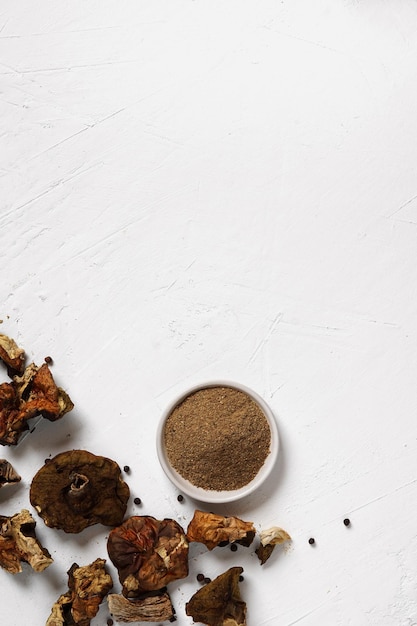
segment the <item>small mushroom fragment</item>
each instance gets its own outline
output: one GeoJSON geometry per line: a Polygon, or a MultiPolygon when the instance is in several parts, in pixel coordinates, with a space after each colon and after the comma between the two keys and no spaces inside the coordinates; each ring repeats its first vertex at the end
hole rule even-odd
{"type": "Polygon", "coordinates": [[[89,565],[80,567],[75,562],[68,572],[68,586],[69,590],[58,598],[57,602],[53,605],[51,613],[46,623],[46,626],[89,626],[93,617],[97,614],[100,604],[105,596],[111,589],[113,585],[111,577],[107,572],[105,568],[105,560],[99,558],[89,565]]]}
{"type": "Polygon", "coordinates": [[[109,594],[107,600],[110,613],[117,622],[159,622],[171,620],[174,616],[174,612],[171,600],[167,592],[158,592],[157,594],[147,595],[141,598],[129,599],[119,594],[109,594]]]}
{"type": "Polygon", "coordinates": [[[72,409],[74,405],[66,392],[56,385],[49,367],[46,363],[39,367],[32,363],[24,371],[21,376],[14,376],[12,382],[0,384],[0,445],[16,445],[22,432],[28,429],[28,419],[41,415],[50,421],[56,421],[72,409]]]}
{"type": "Polygon", "coordinates": [[[35,529],[36,523],[28,510],[24,509],[20,512],[10,517],[0,516],[0,566],[13,574],[21,573],[22,569],[21,562],[28,562],[36,572],[40,572],[47,568],[53,561],[48,551],[42,547],[35,534],[35,529]]]}
{"type": "Polygon", "coordinates": [[[212,513],[208,513],[196,510],[192,519],[187,529],[187,538],[189,542],[196,542],[203,543],[210,550],[224,542],[237,543],[247,547],[251,544],[256,534],[256,530],[252,522],[245,522],[236,517],[230,516],[223,516],[212,513]]]}
{"type": "Polygon", "coordinates": [[[122,592],[125,597],[139,597],[143,592],[159,590],[173,580],[184,578],[188,575],[188,544],[184,531],[178,523],[171,519],[158,520],[151,516],[132,516],[121,525],[110,532],[107,545],[109,557],[118,570],[119,579],[123,586],[122,592]]]}
{"type": "Polygon", "coordinates": [[[243,571],[243,567],[232,567],[197,591],[186,605],[186,614],[192,617],[195,622],[200,622],[209,626],[246,626],[246,604],[241,597],[239,587],[239,577],[243,571]]]}
{"type": "Polygon", "coordinates": [[[25,360],[25,351],[17,345],[13,339],[3,334],[0,334],[0,358],[7,366],[9,375],[12,376],[17,373],[19,374],[23,373],[25,360]]]}
{"type": "Polygon", "coordinates": [[[32,481],[30,491],[30,501],[47,526],[61,529],[68,533],[77,533],[89,526],[99,523],[108,526],[116,526],[122,522],[127,506],[130,493],[128,485],[122,480],[120,467],[115,461],[83,450],[74,450],[58,454],[47,462],[36,474],[32,481]]]}
{"type": "Polygon", "coordinates": [[[262,565],[266,562],[272,553],[276,545],[282,544],[291,541],[291,537],[286,531],[279,527],[271,527],[271,528],[261,532],[260,535],[260,543],[258,547],[255,551],[262,565]]]}
{"type": "Polygon", "coordinates": [[[19,482],[21,479],[20,475],[16,472],[12,465],[5,459],[0,459],[0,488],[3,486],[19,482]]]}

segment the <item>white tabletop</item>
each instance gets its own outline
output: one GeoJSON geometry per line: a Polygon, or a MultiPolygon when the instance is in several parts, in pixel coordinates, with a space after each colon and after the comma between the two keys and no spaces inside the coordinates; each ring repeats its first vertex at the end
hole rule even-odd
{"type": "MultiPolygon", "coordinates": [[[[106,556],[107,527],[94,526],[75,536],[47,528],[28,501],[30,481],[47,456],[80,447],[132,468],[126,478],[132,494],[127,513],[174,518],[186,528],[195,508],[208,508],[187,498],[182,504],[158,464],[155,441],[158,420],[171,400],[193,385],[219,379],[238,381],[260,394],[275,413],[281,440],[280,458],[272,478],[258,493],[215,510],[253,522],[259,530],[279,524],[293,536],[289,550],[277,550],[262,568],[251,548],[207,551],[201,544],[190,547],[190,577],[169,586],[180,626],[192,624],[184,605],[198,587],[197,572],[212,578],[234,564],[245,569],[241,592],[248,605],[248,626],[412,626],[417,624],[416,578],[417,450],[417,261],[417,4],[413,0],[374,2],[357,0],[159,1],[2,1],[0,18],[1,126],[0,176],[1,332],[14,338],[39,365],[48,354],[53,357],[52,375],[74,400],[75,409],[55,424],[42,419],[17,447],[4,447],[1,452],[23,477],[20,486],[0,489],[1,515],[11,515],[27,507],[37,520],[37,535],[54,557],[54,564],[38,575],[27,567],[17,576],[1,571],[0,623],[9,626],[44,624],[54,601],[66,591],[67,569],[106,556]]],[[[105,602],[91,625],[104,626],[109,616],[105,602]]],[[[108,562],[117,592],[121,590],[114,567],[108,562]]]]}

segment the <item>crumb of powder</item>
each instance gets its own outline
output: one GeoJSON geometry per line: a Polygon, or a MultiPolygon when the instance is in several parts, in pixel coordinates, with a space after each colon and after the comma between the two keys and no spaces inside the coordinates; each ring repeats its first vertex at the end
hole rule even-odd
{"type": "Polygon", "coordinates": [[[197,391],[186,397],[172,412],[167,419],[164,431],[165,444],[168,457],[174,468],[184,477],[196,486],[211,490],[236,490],[248,484],[258,473],[270,451],[271,433],[267,419],[258,404],[246,393],[231,387],[209,387],[197,391]]]}

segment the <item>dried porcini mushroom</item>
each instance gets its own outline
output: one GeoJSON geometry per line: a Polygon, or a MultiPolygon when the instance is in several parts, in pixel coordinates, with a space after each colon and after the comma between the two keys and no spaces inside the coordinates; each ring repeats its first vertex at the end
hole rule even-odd
{"type": "Polygon", "coordinates": [[[13,339],[3,334],[0,334],[0,358],[6,365],[10,376],[23,373],[25,360],[25,351],[17,345],[13,339]]]}
{"type": "Polygon", "coordinates": [[[203,543],[210,550],[219,545],[225,542],[234,543],[238,543],[244,546],[249,546],[252,542],[256,534],[256,530],[252,522],[246,522],[236,517],[230,516],[223,516],[212,513],[208,513],[196,510],[192,519],[187,529],[187,538],[189,542],[196,542],[203,543]]]}
{"type": "Polygon", "coordinates": [[[98,613],[100,603],[113,586],[112,578],[105,569],[105,560],[99,558],[89,565],[80,567],[75,562],[68,572],[68,591],[60,596],[55,604],[53,605],[51,613],[46,623],[46,626],[89,626],[93,617],[98,613]]]}
{"type": "Polygon", "coordinates": [[[197,591],[186,605],[186,614],[192,617],[195,622],[200,622],[209,626],[246,626],[246,604],[241,597],[239,587],[239,578],[243,571],[243,567],[232,567],[197,591]]]}
{"type": "Polygon", "coordinates": [[[174,611],[170,597],[167,592],[158,592],[155,594],[151,594],[131,600],[119,594],[109,594],[107,599],[109,610],[113,618],[118,622],[159,622],[171,620],[174,615],[174,611]]]}
{"type": "Polygon", "coordinates": [[[16,472],[12,465],[8,461],[4,459],[0,459],[0,488],[3,486],[19,482],[21,479],[20,475],[16,472]]]}
{"type": "Polygon", "coordinates": [[[118,570],[119,579],[123,586],[122,594],[128,597],[140,596],[142,592],[158,590],[174,580],[183,578],[188,575],[188,544],[184,531],[178,523],[171,519],[158,520],[151,516],[132,516],[121,525],[110,532],[107,545],[109,557],[118,570]]]}
{"type": "Polygon", "coordinates": [[[260,533],[260,543],[258,547],[255,551],[262,565],[269,559],[276,545],[284,544],[291,541],[291,537],[286,531],[279,527],[272,527],[260,533]]]}
{"type": "Polygon", "coordinates": [[[0,566],[13,574],[20,573],[22,570],[21,562],[27,562],[37,572],[41,572],[50,565],[53,561],[48,551],[42,547],[35,534],[35,529],[36,523],[28,510],[24,509],[20,512],[10,517],[4,516],[0,516],[0,566]]]}
{"type": "Polygon", "coordinates": [[[121,523],[125,514],[130,493],[128,485],[122,480],[120,468],[116,462],[103,456],[97,456],[85,450],[74,450],[58,454],[47,462],[34,476],[30,490],[30,501],[44,521],[47,526],[61,529],[68,533],[78,533],[88,526],[98,523],[108,526],[116,526],[121,523]]]}
{"type": "Polygon", "coordinates": [[[12,382],[0,384],[0,445],[16,445],[22,432],[28,429],[27,421],[33,417],[41,415],[50,421],[56,421],[72,409],[74,405],[66,392],[56,385],[49,367],[46,363],[39,367],[32,363],[24,371],[21,376],[14,376],[12,382]]]}

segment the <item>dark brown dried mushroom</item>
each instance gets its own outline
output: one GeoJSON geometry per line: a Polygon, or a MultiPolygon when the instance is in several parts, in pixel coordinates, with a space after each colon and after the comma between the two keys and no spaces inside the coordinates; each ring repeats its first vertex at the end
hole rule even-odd
{"type": "Polygon", "coordinates": [[[16,445],[23,431],[28,429],[27,420],[40,415],[51,421],[56,421],[72,409],[74,405],[65,391],[57,386],[50,370],[46,363],[39,367],[32,363],[26,368],[21,376],[14,376],[11,383],[1,383],[0,388],[0,445],[16,445]]]}
{"type": "Polygon", "coordinates": [[[230,516],[223,516],[212,513],[205,513],[197,509],[187,529],[187,541],[203,543],[210,550],[224,542],[234,543],[238,543],[244,546],[249,546],[252,542],[256,534],[256,530],[252,522],[245,522],[236,517],[230,516]]]}
{"type": "Polygon", "coordinates": [[[10,376],[23,373],[25,360],[25,351],[17,345],[13,339],[3,334],[0,334],[0,358],[6,365],[10,376]]]}
{"type": "Polygon", "coordinates": [[[20,482],[21,478],[19,474],[15,470],[11,464],[5,459],[0,459],[0,488],[5,485],[7,485],[15,483],[20,482]]]}
{"type": "Polygon", "coordinates": [[[168,592],[158,592],[157,594],[147,595],[142,598],[128,599],[122,595],[116,594],[109,594],[107,599],[109,610],[113,618],[118,622],[159,622],[171,620],[175,614],[173,608],[168,592]]]}
{"type": "Polygon", "coordinates": [[[93,617],[97,614],[100,604],[113,585],[111,577],[107,572],[105,568],[105,560],[99,558],[89,565],[80,567],[75,562],[68,572],[68,586],[69,590],[58,598],[57,602],[53,605],[51,613],[46,623],[46,626],[89,626],[93,617]]]}
{"type": "Polygon", "coordinates": [[[255,551],[262,565],[269,559],[276,545],[284,544],[291,541],[291,537],[286,531],[279,527],[272,527],[260,533],[260,543],[255,551]]]}
{"type": "Polygon", "coordinates": [[[243,567],[232,567],[197,591],[186,605],[186,614],[192,617],[195,622],[200,622],[209,626],[246,626],[246,604],[241,597],[239,587],[239,578],[243,571],[243,567]]]}
{"type": "Polygon", "coordinates": [[[110,532],[107,545],[109,557],[118,570],[119,579],[123,586],[123,595],[127,597],[135,597],[144,592],[158,590],[174,580],[183,578],[188,575],[188,544],[184,531],[178,523],[171,519],[158,520],[150,516],[133,516],[128,519],[120,526],[110,532]]]}
{"type": "Polygon", "coordinates": [[[103,456],[97,456],[85,450],[74,450],[58,454],[47,462],[34,476],[30,490],[30,501],[44,521],[47,526],[61,529],[68,533],[78,533],[88,526],[98,523],[108,526],[116,526],[121,523],[125,514],[130,493],[128,485],[122,480],[120,468],[116,462],[103,456]]]}
{"type": "Polygon", "coordinates": [[[35,529],[36,523],[28,510],[24,509],[20,512],[10,517],[0,516],[0,566],[13,574],[21,572],[22,570],[21,562],[27,562],[37,572],[41,572],[50,565],[53,561],[48,551],[42,547],[35,534],[35,529]]]}

